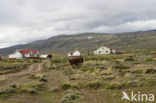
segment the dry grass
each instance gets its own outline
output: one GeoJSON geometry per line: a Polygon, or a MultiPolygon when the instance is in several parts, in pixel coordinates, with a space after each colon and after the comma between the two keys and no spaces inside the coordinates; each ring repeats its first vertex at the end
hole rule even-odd
{"type": "MultiPolygon", "coordinates": [[[[10,85],[11,81],[16,84],[17,88],[21,88],[17,90],[23,90],[28,92],[22,92],[22,96],[18,95],[20,92],[16,92],[8,98],[2,99],[0,97],[0,101],[7,103],[11,101],[14,103],[21,102],[21,103],[25,102],[34,103],[34,99],[36,103],[71,103],[69,102],[76,103],[121,103],[122,92],[123,90],[128,92],[132,91],[139,91],[145,93],[156,93],[156,80],[153,78],[156,78],[156,60],[152,59],[152,54],[148,51],[144,52],[134,52],[117,55],[93,56],[95,55],[89,56],[85,56],[85,61],[83,65],[80,69],[74,69],[70,66],[61,67],[57,68],[55,67],[68,63],[68,60],[64,57],[58,56],[54,56],[52,62],[48,61],[44,63],[44,71],[34,74],[29,75],[25,75],[20,78],[16,77],[17,78],[4,78],[0,83],[2,82],[6,85],[10,85]],[[41,83],[41,85],[37,87],[30,85],[34,83],[41,83]],[[7,79],[7,81],[4,80],[7,79]],[[21,81],[21,83],[18,82],[21,81]]],[[[7,88],[3,88],[4,91],[7,88]]]]}

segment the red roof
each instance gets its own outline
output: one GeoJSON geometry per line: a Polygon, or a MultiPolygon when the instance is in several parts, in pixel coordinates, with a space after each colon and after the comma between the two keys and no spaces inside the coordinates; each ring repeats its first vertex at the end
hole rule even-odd
{"type": "Polygon", "coordinates": [[[38,51],[39,50],[33,50],[33,54],[36,54],[38,51]]]}
{"type": "Polygon", "coordinates": [[[27,54],[31,53],[31,50],[29,49],[25,49],[21,50],[18,50],[19,52],[23,54],[27,54]]]}
{"type": "Polygon", "coordinates": [[[154,58],[156,58],[156,54],[155,53],[154,58]]]}
{"type": "Polygon", "coordinates": [[[32,52],[34,54],[35,54],[39,51],[37,50],[25,49],[21,50],[17,50],[21,53],[24,54],[30,54],[32,52]]]}

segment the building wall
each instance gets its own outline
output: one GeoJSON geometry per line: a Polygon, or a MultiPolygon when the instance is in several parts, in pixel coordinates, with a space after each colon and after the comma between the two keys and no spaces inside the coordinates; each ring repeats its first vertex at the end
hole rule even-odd
{"type": "Polygon", "coordinates": [[[15,53],[8,55],[10,59],[22,59],[23,57],[23,55],[19,52],[15,52],[15,53]]]}
{"type": "Polygon", "coordinates": [[[39,52],[37,52],[37,53],[32,55],[32,57],[39,57],[39,52]]]}
{"type": "Polygon", "coordinates": [[[40,58],[47,58],[48,56],[48,54],[43,54],[45,55],[40,55],[40,58]]]}
{"type": "Polygon", "coordinates": [[[114,49],[110,52],[112,52],[112,54],[116,54],[116,50],[114,49]]]}
{"type": "Polygon", "coordinates": [[[27,58],[31,57],[31,54],[24,54],[24,57],[27,58]]]}
{"type": "Polygon", "coordinates": [[[73,54],[73,56],[80,56],[82,54],[78,51],[75,51],[73,54]]]}
{"type": "Polygon", "coordinates": [[[108,48],[103,46],[98,49],[94,51],[95,56],[96,55],[105,54],[111,54],[111,52],[110,48],[108,48]]]}
{"type": "Polygon", "coordinates": [[[70,53],[66,56],[81,56],[81,53],[78,51],[73,52],[75,53],[70,53]]]}
{"type": "Polygon", "coordinates": [[[39,57],[39,54],[33,54],[33,57],[39,57]]]}
{"type": "Polygon", "coordinates": [[[33,57],[39,57],[39,52],[35,53],[37,54],[33,54],[33,52],[32,52],[25,54],[23,54],[17,50],[16,49],[15,53],[9,55],[8,54],[9,58],[16,59],[28,58],[33,57]]]}

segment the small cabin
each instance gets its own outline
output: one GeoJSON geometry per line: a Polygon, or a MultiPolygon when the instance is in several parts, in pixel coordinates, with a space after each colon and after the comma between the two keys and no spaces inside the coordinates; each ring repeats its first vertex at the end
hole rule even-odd
{"type": "Polygon", "coordinates": [[[73,57],[81,56],[81,55],[80,51],[76,50],[76,51],[72,53],[68,53],[68,55],[66,56],[73,57]]]}
{"type": "Polygon", "coordinates": [[[94,51],[95,56],[96,55],[107,54],[115,54],[116,52],[115,48],[111,48],[104,46],[101,47],[94,51]]]}

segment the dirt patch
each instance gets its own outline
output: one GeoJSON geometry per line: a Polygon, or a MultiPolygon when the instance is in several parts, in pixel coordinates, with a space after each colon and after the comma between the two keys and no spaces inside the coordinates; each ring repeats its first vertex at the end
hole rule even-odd
{"type": "Polygon", "coordinates": [[[26,68],[21,70],[21,71],[13,73],[5,74],[0,76],[0,78],[5,78],[18,77],[24,75],[31,74],[39,72],[43,70],[43,63],[34,63],[36,64],[32,64],[27,67],[26,68]]]}

